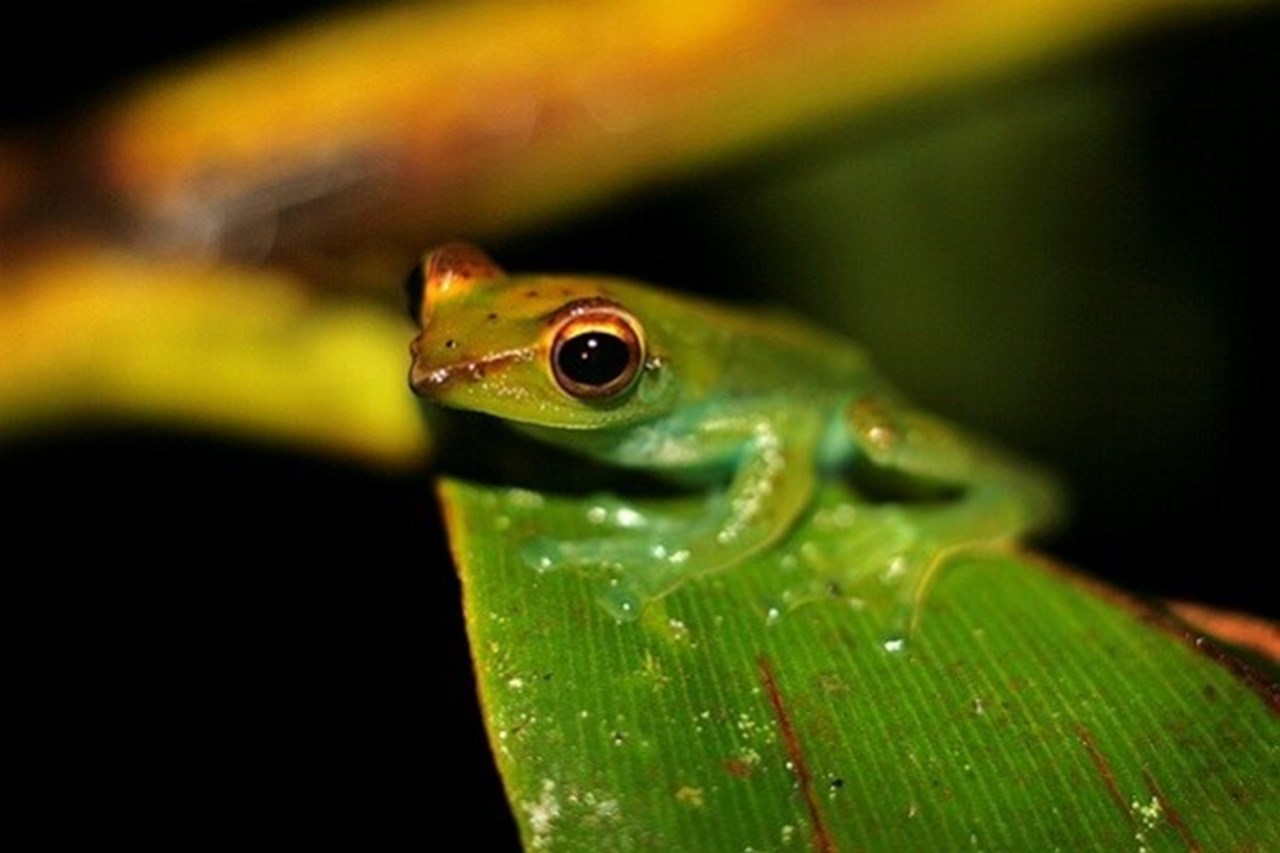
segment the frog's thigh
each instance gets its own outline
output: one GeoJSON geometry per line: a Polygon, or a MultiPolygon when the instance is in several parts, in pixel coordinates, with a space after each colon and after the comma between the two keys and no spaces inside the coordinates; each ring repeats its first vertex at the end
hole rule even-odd
{"type": "Polygon", "coordinates": [[[874,465],[942,483],[961,484],[968,482],[974,475],[974,463],[971,446],[953,427],[940,420],[915,410],[872,398],[864,398],[852,402],[845,411],[845,422],[858,448],[874,465]]]}
{"type": "Polygon", "coordinates": [[[726,491],[708,499],[704,513],[692,516],[670,517],[651,507],[613,505],[614,512],[632,520],[632,524],[607,526],[599,536],[574,541],[551,541],[539,538],[525,545],[525,560],[546,569],[559,565],[621,567],[646,596],[658,595],[674,587],[683,578],[729,567],[785,535],[812,498],[816,482],[815,457],[820,421],[813,412],[782,411],[727,418],[711,426],[702,438],[713,442],[727,441],[743,444],[741,461],[726,491]]]}
{"type": "Polygon", "coordinates": [[[962,512],[982,522],[977,527],[997,526],[1004,535],[1051,530],[1061,523],[1066,503],[1056,479],[1043,470],[968,435],[944,421],[921,412],[870,398],[853,402],[845,412],[847,425],[858,448],[875,465],[941,484],[963,487],[962,512]]]}

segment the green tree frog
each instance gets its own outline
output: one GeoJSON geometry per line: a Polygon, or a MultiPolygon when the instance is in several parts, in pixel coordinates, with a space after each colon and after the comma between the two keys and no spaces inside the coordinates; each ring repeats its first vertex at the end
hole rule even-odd
{"type": "Polygon", "coordinates": [[[615,499],[597,536],[578,540],[523,542],[524,557],[533,568],[598,570],[611,580],[605,606],[624,619],[693,577],[728,569],[785,540],[805,515],[823,478],[844,477],[892,488],[911,499],[868,502],[852,518],[850,558],[864,565],[842,569],[844,580],[861,572],[902,577],[903,601],[917,599],[933,570],[956,549],[1009,542],[1050,525],[1059,514],[1060,501],[1053,481],[1035,469],[912,407],[874,370],[858,346],[790,316],[714,303],[623,279],[550,275],[509,275],[477,248],[456,242],[428,252],[407,281],[411,313],[421,330],[411,346],[410,387],[431,402],[501,418],[534,438],[607,463],[711,488],[698,513],[663,514],[646,505],[615,499]]]}

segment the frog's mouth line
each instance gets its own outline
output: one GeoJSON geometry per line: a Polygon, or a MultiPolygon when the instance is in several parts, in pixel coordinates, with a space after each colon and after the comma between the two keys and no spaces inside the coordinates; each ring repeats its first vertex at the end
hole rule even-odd
{"type": "Polygon", "coordinates": [[[534,347],[525,347],[497,352],[478,358],[461,361],[430,369],[421,361],[419,340],[415,340],[410,348],[414,359],[410,375],[410,384],[415,391],[425,395],[430,395],[456,379],[464,379],[468,381],[480,381],[495,369],[499,370],[509,365],[532,360],[536,354],[534,347]]]}

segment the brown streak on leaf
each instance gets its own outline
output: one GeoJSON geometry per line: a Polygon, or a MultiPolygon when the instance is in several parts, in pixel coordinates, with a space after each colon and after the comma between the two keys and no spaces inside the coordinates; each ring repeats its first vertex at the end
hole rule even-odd
{"type": "Polygon", "coordinates": [[[1229,672],[1233,677],[1257,695],[1274,715],[1280,716],[1280,683],[1271,680],[1263,673],[1167,608],[1137,597],[1033,552],[1021,551],[1020,556],[1025,560],[1043,568],[1072,585],[1095,595],[1128,612],[1141,621],[1179,640],[1185,645],[1207,657],[1229,672]]]}
{"type": "Polygon", "coordinates": [[[836,848],[822,817],[812,783],[812,778],[799,737],[791,721],[771,667],[766,657],[762,655],[757,658],[758,668],[787,751],[791,769],[804,798],[812,826],[812,847],[819,853],[836,853],[836,848]]]}
{"type": "Polygon", "coordinates": [[[1220,665],[1241,681],[1260,697],[1274,715],[1280,717],[1280,683],[1268,680],[1263,674],[1210,637],[1199,632],[1182,622],[1170,612],[1163,615],[1173,627],[1169,630],[1176,630],[1180,625],[1180,635],[1185,643],[1220,665]]]}
{"type": "Polygon", "coordinates": [[[1144,767],[1142,771],[1149,790],[1159,803],[1162,811],[1171,826],[1176,830],[1188,849],[1194,853],[1202,853],[1203,848],[1197,843],[1189,828],[1180,815],[1173,807],[1148,769],[1144,767]]]}
{"type": "Polygon", "coordinates": [[[1129,823],[1133,824],[1133,816],[1125,799],[1119,789],[1113,772],[1108,762],[1095,743],[1090,732],[1083,724],[1077,723],[1074,727],[1074,732],[1080,741],[1106,787],[1111,798],[1129,823]]]}

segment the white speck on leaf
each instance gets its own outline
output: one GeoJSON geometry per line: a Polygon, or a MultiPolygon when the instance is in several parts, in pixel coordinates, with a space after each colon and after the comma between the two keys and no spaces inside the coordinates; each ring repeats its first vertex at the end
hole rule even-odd
{"type": "Polygon", "coordinates": [[[532,844],[533,848],[541,848],[550,844],[553,825],[561,813],[560,804],[555,795],[556,783],[550,779],[543,779],[539,799],[522,803],[522,808],[528,816],[530,829],[533,835],[532,844]]]}
{"type": "Polygon", "coordinates": [[[676,791],[675,796],[676,800],[681,803],[696,808],[701,808],[704,804],[704,797],[702,789],[687,786],[683,786],[676,791]]]}
{"type": "Polygon", "coordinates": [[[1143,853],[1147,850],[1147,833],[1157,827],[1163,819],[1163,808],[1159,799],[1154,796],[1145,804],[1136,799],[1132,800],[1130,804],[1131,811],[1137,820],[1139,827],[1133,836],[1139,845],[1138,850],[1143,853]]]}
{"type": "Polygon", "coordinates": [[[894,585],[906,575],[909,567],[909,564],[905,557],[898,555],[889,561],[880,574],[880,580],[883,585],[894,585]]]}
{"type": "Polygon", "coordinates": [[[614,520],[616,525],[621,528],[628,529],[633,529],[647,526],[648,520],[641,513],[629,508],[624,507],[618,509],[614,514],[614,520]]]}

